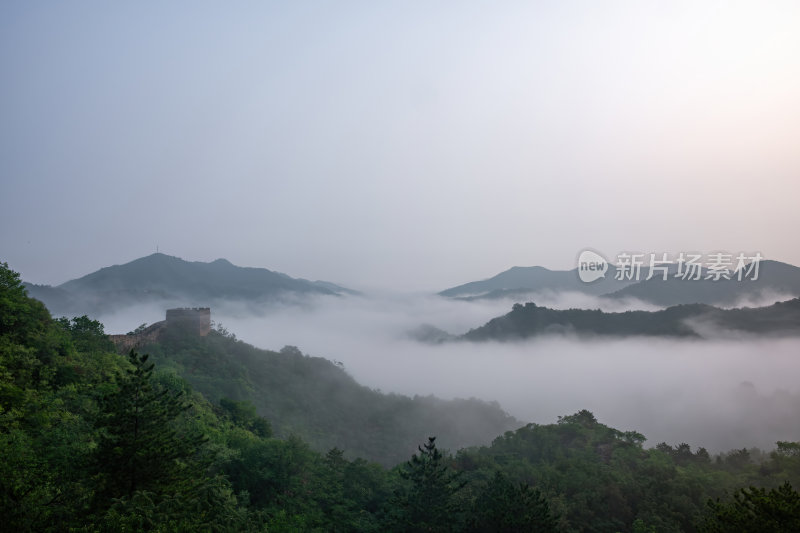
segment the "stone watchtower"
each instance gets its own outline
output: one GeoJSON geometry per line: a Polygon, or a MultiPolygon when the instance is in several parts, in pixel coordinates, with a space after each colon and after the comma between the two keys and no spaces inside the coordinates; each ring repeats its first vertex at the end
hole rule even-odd
{"type": "Polygon", "coordinates": [[[177,325],[190,328],[196,331],[201,336],[206,336],[211,330],[211,318],[210,308],[177,308],[166,310],[166,326],[177,325]]]}

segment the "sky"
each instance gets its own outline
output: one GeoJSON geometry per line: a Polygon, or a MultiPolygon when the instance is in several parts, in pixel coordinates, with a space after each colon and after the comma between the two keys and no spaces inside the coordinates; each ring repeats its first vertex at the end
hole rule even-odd
{"type": "Polygon", "coordinates": [[[436,290],[490,276],[517,264],[572,269],[578,252],[587,247],[606,252],[759,251],[767,258],[800,264],[795,232],[800,226],[800,31],[800,2],[648,2],[644,1],[450,2],[29,2],[0,2],[0,258],[30,282],[54,284],[158,251],[190,260],[207,261],[223,257],[238,265],[264,267],[299,277],[328,280],[361,289],[436,290]]]}

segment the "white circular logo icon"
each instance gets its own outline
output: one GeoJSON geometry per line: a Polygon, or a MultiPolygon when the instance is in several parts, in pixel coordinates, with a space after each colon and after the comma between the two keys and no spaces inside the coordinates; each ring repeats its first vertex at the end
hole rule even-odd
{"type": "Polygon", "coordinates": [[[587,283],[594,281],[600,278],[604,278],[608,268],[608,263],[604,257],[591,250],[583,250],[578,257],[578,275],[581,281],[587,283]]]}

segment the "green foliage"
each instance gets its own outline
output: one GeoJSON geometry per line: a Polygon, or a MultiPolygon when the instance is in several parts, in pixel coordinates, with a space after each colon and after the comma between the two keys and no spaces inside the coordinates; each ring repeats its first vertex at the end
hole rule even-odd
{"type": "Polygon", "coordinates": [[[226,398],[220,398],[220,406],[223,411],[235,425],[245,428],[260,437],[268,437],[272,436],[272,428],[268,421],[262,417],[258,416],[255,406],[251,403],[246,401],[237,402],[226,398]]]}
{"type": "Polygon", "coordinates": [[[531,424],[503,434],[486,447],[461,449],[454,458],[440,452],[432,438],[410,460],[391,470],[354,456],[366,452],[387,464],[398,464],[415,446],[407,441],[439,425],[463,441],[514,423],[496,406],[475,401],[454,402],[384,395],[358,385],[336,365],[288,347],[279,353],[259,350],[216,332],[204,339],[175,330],[151,347],[153,358],[133,352],[124,358],[112,352],[101,324],[86,317],[53,320],[41,304],[27,296],[18,276],[2,263],[0,271],[0,502],[3,513],[2,529],[14,531],[566,531],[614,532],[741,531],[800,531],[798,496],[789,483],[800,484],[800,443],[781,441],[770,455],[741,448],[711,459],[707,450],[663,443],[646,450],[643,434],[606,427],[588,410],[561,417],[555,425],[531,424]],[[454,419],[468,416],[485,427],[462,434],[453,429],[454,419]],[[326,454],[315,451],[329,443],[326,454]],[[733,492],[733,501],[720,501],[733,492]]]}
{"type": "Polygon", "coordinates": [[[131,350],[128,357],[131,367],[117,381],[118,389],[102,399],[96,425],[99,432],[99,439],[95,459],[98,475],[97,499],[105,503],[114,498],[131,497],[138,491],[148,491],[160,494],[193,488],[193,484],[200,475],[196,458],[204,437],[186,432],[180,434],[175,428],[175,421],[191,407],[184,402],[182,393],[173,394],[167,389],[152,384],[153,364],[147,364],[148,357],[131,350]]]}
{"type": "Polygon", "coordinates": [[[700,531],[711,533],[787,533],[800,531],[800,494],[787,482],[777,488],[769,489],[752,487],[738,490],[731,502],[709,501],[711,515],[703,522],[700,531]]]}
{"type": "Polygon", "coordinates": [[[297,347],[286,346],[278,352],[258,349],[236,339],[230,334],[213,330],[206,338],[174,328],[166,328],[158,342],[144,347],[160,368],[168,368],[184,378],[210,401],[230,406],[229,402],[248,402],[254,406],[258,415],[269,421],[274,435],[284,438],[297,434],[319,452],[339,447],[349,458],[362,457],[390,467],[408,459],[409,450],[415,450],[420,435],[438,433],[440,445],[455,445],[487,443],[498,434],[520,425],[497,405],[474,399],[445,401],[432,397],[410,397],[383,394],[359,384],[339,366],[324,358],[305,355],[297,347]]]}
{"type": "Polygon", "coordinates": [[[800,443],[783,441],[779,441],[776,443],[777,447],[776,453],[777,453],[786,457],[800,457],[800,443]]]}
{"type": "MultiPolygon", "coordinates": [[[[497,438],[491,446],[461,450],[455,458],[453,468],[463,472],[477,501],[483,496],[480,487],[490,487],[490,473],[501,472],[512,485],[524,484],[539,492],[546,501],[559,531],[592,531],[603,532],[654,531],[663,532],[696,531],[707,512],[705,502],[747,484],[775,486],[800,474],[800,463],[790,454],[794,447],[786,444],[759,464],[751,462],[752,453],[740,450],[721,456],[720,461],[712,461],[705,449],[692,450],[685,442],[675,447],[662,443],[651,449],[643,448],[644,436],[635,432],[622,432],[600,423],[592,413],[586,410],[560,417],[557,424],[543,425],[531,424],[497,438]]],[[[503,523],[498,512],[489,522],[495,525],[482,526],[486,531],[503,523]]],[[[494,491],[501,494],[511,490],[497,481],[494,491]]],[[[473,507],[473,519],[480,517],[479,508],[473,507]]],[[[514,501],[511,496],[505,496],[500,502],[514,501]]],[[[486,514],[492,505],[480,505],[486,514]]]]}
{"type": "Polygon", "coordinates": [[[464,509],[456,496],[464,487],[464,482],[460,480],[460,474],[449,469],[446,464],[443,454],[436,448],[435,437],[429,437],[428,442],[418,448],[420,454],[414,454],[399,472],[401,477],[408,482],[397,493],[393,499],[394,515],[390,524],[390,529],[396,531],[420,532],[429,531],[457,531],[463,520],[464,509]]]}
{"type": "MultiPolygon", "coordinates": [[[[84,317],[54,320],[39,302],[27,297],[17,275],[4,264],[0,266],[0,473],[0,507],[4,512],[2,530],[21,531],[114,531],[127,530],[194,531],[218,525],[217,530],[244,530],[234,518],[249,515],[237,504],[228,480],[214,475],[206,466],[211,456],[208,445],[193,439],[192,422],[186,418],[188,399],[176,396],[175,389],[165,390],[144,357],[132,355],[129,363],[111,351],[111,345],[100,323],[84,317]]],[[[208,410],[194,397],[191,409],[208,410]]]]}
{"type": "Polygon", "coordinates": [[[69,333],[75,347],[78,351],[86,353],[97,353],[110,352],[114,351],[114,345],[105,334],[103,324],[84,315],[80,317],[76,317],[71,320],[63,317],[56,320],[62,328],[69,333]]]}
{"type": "Polygon", "coordinates": [[[146,330],[148,326],[147,323],[143,323],[133,330],[127,333],[127,335],[137,335],[142,333],[146,330]]]}
{"type": "Polygon", "coordinates": [[[538,489],[532,489],[528,484],[511,482],[506,475],[498,471],[473,503],[469,530],[476,533],[501,533],[552,532],[557,530],[557,520],[552,515],[548,502],[538,489]]]}
{"type": "Polygon", "coordinates": [[[4,525],[12,529],[37,530],[71,515],[74,509],[80,509],[88,499],[89,489],[81,483],[91,426],[81,415],[88,398],[75,383],[64,383],[65,370],[81,362],[80,354],[75,353],[69,339],[40,302],[28,298],[17,274],[2,263],[0,267],[0,508],[4,509],[4,525]]]}
{"type": "Polygon", "coordinates": [[[20,340],[29,334],[35,333],[39,329],[36,324],[45,317],[46,313],[45,307],[33,300],[28,299],[25,289],[20,279],[19,274],[9,269],[7,263],[0,263],[0,335],[20,340]]]}
{"type": "Polygon", "coordinates": [[[698,337],[698,333],[687,324],[692,320],[700,318],[724,329],[761,334],[797,334],[800,321],[800,297],[784,302],[779,302],[771,306],[758,308],[723,309],[701,304],[678,305],[657,311],[604,312],[599,310],[573,309],[559,310],[538,306],[531,302],[513,305],[510,312],[466,333],[462,338],[474,341],[519,339],[546,334],[569,334],[586,335],[698,337]]]}
{"type": "Polygon", "coordinates": [[[587,428],[592,428],[596,426],[598,422],[593,413],[587,410],[582,410],[572,415],[560,416],[558,418],[558,424],[566,425],[567,424],[575,424],[587,428]]]}
{"type": "Polygon", "coordinates": [[[114,500],[107,512],[98,520],[97,529],[110,532],[125,531],[168,531],[173,532],[214,531],[243,531],[256,530],[255,524],[248,515],[247,509],[239,506],[228,482],[222,477],[207,480],[189,495],[179,492],[162,496],[146,491],[136,491],[132,496],[114,500]]]}

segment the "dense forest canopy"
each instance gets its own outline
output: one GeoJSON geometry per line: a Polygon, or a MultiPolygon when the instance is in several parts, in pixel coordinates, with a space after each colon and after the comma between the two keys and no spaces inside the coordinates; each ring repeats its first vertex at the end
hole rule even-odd
{"type": "Polygon", "coordinates": [[[722,309],[702,304],[679,305],[656,311],[605,312],[598,309],[572,309],[560,310],[539,306],[532,302],[514,304],[510,312],[466,333],[458,338],[469,341],[516,340],[542,335],[561,335],[568,334],[581,336],[630,337],[634,336],[653,337],[700,338],[731,333],[749,335],[800,336],[800,297],[789,300],[758,308],[722,309]]]}
{"type": "MultiPolygon", "coordinates": [[[[28,297],[17,273],[0,263],[0,507],[3,511],[3,529],[15,531],[594,531],[799,531],[800,499],[793,487],[800,486],[800,442],[779,442],[771,453],[742,449],[715,456],[684,443],[645,448],[643,434],[606,427],[590,411],[580,411],[547,425],[530,424],[504,432],[487,445],[443,451],[433,434],[418,434],[416,451],[386,466],[353,455],[378,448],[358,440],[373,440],[388,448],[408,430],[425,427],[413,419],[442,420],[436,400],[391,400],[365,388],[354,402],[376,402],[397,412],[380,412],[373,428],[357,426],[359,418],[336,417],[323,423],[308,411],[322,408],[310,395],[332,396],[347,380],[320,362],[292,350],[272,356],[269,369],[289,380],[317,371],[317,386],[328,381],[330,389],[308,390],[287,388],[255,405],[250,387],[260,379],[255,362],[263,353],[219,331],[203,340],[173,331],[163,342],[143,352],[116,353],[101,324],[86,317],[53,319],[42,303],[28,297]],[[353,434],[346,448],[327,447],[329,435],[353,434]]],[[[498,408],[469,402],[495,413],[498,408]]]]}

